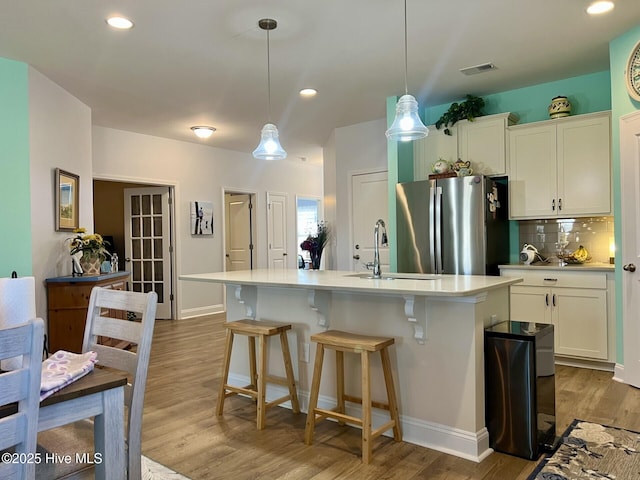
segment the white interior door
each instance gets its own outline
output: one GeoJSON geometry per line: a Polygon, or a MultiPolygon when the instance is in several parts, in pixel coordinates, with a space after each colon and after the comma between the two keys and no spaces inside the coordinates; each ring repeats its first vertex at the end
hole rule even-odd
{"type": "Polygon", "coordinates": [[[252,195],[241,193],[225,193],[225,271],[246,270],[253,269],[252,255],[253,251],[252,229],[252,214],[253,210],[252,195]]]}
{"type": "Polygon", "coordinates": [[[620,257],[623,264],[622,280],[623,296],[624,366],[624,379],[626,383],[640,387],[640,273],[635,270],[640,267],[640,222],[637,217],[640,211],[640,111],[620,118],[620,140],[621,174],[622,226],[622,251],[620,257]]]}
{"type": "Polygon", "coordinates": [[[267,224],[268,250],[268,265],[270,269],[287,269],[287,247],[286,243],[287,233],[287,198],[286,194],[267,192],[267,210],[268,220],[267,224]]]}
{"type": "Polygon", "coordinates": [[[170,195],[168,187],[149,187],[151,188],[124,189],[125,203],[125,269],[131,273],[130,280],[131,290],[139,292],[155,291],[158,296],[156,317],[162,319],[171,318],[173,295],[171,273],[170,195]]]}
{"type": "MultiPolygon", "coordinates": [[[[374,231],[377,220],[382,219],[388,225],[388,192],[387,171],[371,173],[358,174],[352,175],[351,200],[352,210],[351,214],[352,242],[352,270],[362,270],[367,262],[373,262],[374,256],[374,231]]],[[[380,246],[380,259],[382,271],[389,271],[389,246],[380,246]]]]}

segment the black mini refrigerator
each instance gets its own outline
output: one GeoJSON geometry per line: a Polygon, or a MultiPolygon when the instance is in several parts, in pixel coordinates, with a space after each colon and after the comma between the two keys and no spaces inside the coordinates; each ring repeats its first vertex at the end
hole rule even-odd
{"type": "Polygon", "coordinates": [[[485,329],[485,400],[486,423],[489,434],[490,446],[496,451],[534,460],[544,451],[552,450],[556,439],[555,400],[554,332],[553,325],[512,321],[506,321],[485,329]]]}

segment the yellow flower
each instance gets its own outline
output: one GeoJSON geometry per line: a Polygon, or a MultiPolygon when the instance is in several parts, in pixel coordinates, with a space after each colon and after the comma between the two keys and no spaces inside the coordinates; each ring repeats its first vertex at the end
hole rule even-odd
{"type": "Polygon", "coordinates": [[[83,256],[98,256],[102,262],[106,257],[110,255],[106,247],[108,244],[101,235],[96,233],[92,234],[85,234],[86,230],[85,228],[79,228],[74,230],[76,236],[70,239],[70,254],[73,255],[79,252],[82,252],[83,256]]]}

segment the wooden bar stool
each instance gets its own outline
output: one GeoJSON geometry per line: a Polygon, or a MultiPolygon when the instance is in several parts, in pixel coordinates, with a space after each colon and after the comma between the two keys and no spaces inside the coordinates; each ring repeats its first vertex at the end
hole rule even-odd
{"type": "Polygon", "coordinates": [[[312,444],[315,425],[318,421],[328,418],[337,419],[341,425],[347,422],[362,426],[362,457],[363,463],[368,464],[371,458],[372,444],[373,439],[393,427],[394,440],[398,441],[402,440],[396,397],[389,358],[388,347],[395,343],[393,338],[369,336],[332,330],[324,332],[312,335],[311,340],[317,343],[317,347],[315,361],[305,433],[305,442],[308,446],[312,444]],[[337,405],[333,410],[328,410],[317,408],[324,354],[325,348],[335,350],[336,356],[337,405]],[[344,352],[359,353],[361,357],[362,379],[362,398],[345,395],[344,382],[344,352]],[[387,396],[387,404],[372,401],[370,383],[370,353],[380,351],[387,396]],[[390,415],[390,421],[372,431],[372,407],[388,410],[390,415]],[[362,419],[345,414],[345,401],[362,404],[362,419]]]}
{"type": "Polygon", "coordinates": [[[217,404],[217,415],[223,415],[224,402],[227,397],[241,393],[256,399],[257,403],[257,429],[262,430],[265,426],[265,417],[266,409],[290,400],[294,414],[300,412],[286,331],[292,328],[290,324],[245,319],[226,323],[226,340],[223,367],[223,374],[217,404]],[[234,334],[246,335],[248,339],[251,384],[245,387],[239,387],[227,384],[228,378],[234,334]],[[279,334],[282,349],[286,378],[267,375],[267,338],[279,334]],[[266,403],[266,388],[267,382],[288,386],[289,394],[266,403]],[[256,363],[256,347],[255,342],[256,336],[259,340],[259,357],[256,363]]]}

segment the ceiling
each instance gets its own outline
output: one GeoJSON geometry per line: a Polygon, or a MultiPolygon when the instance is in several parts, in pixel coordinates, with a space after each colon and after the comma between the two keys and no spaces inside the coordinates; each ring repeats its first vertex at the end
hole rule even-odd
{"type": "MultiPolygon", "coordinates": [[[[279,25],[270,35],[271,93],[271,121],[279,127],[281,143],[293,161],[322,162],[322,147],[334,128],[386,117],[386,97],[404,94],[404,4],[402,0],[109,0],[3,0],[0,18],[0,56],[28,63],[90,107],[95,125],[243,151],[249,155],[258,144],[260,128],[269,120],[266,33],[256,25],[261,18],[275,18],[279,25]],[[135,26],[131,31],[116,31],[106,26],[104,19],[115,13],[133,19],[135,26]],[[218,131],[208,140],[197,139],[189,129],[194,125],[213,125],[218,131]],[[307,86],[319,90],[315,98],[301,98],[297,92],[307,86]]],[[[443,104],[461,99],[467,93],[483,95],[609,69],[608,46],[610,41],[640,23],[640,1],[618,0],[614,11],[594,18],[584,13],[589,0],[449,0],[445,1],[407,0],[408,88],[422,106],[443,104]],[[498,68],[482,74],[465,77],[458,69],[490,62],[498,68]]]]}

